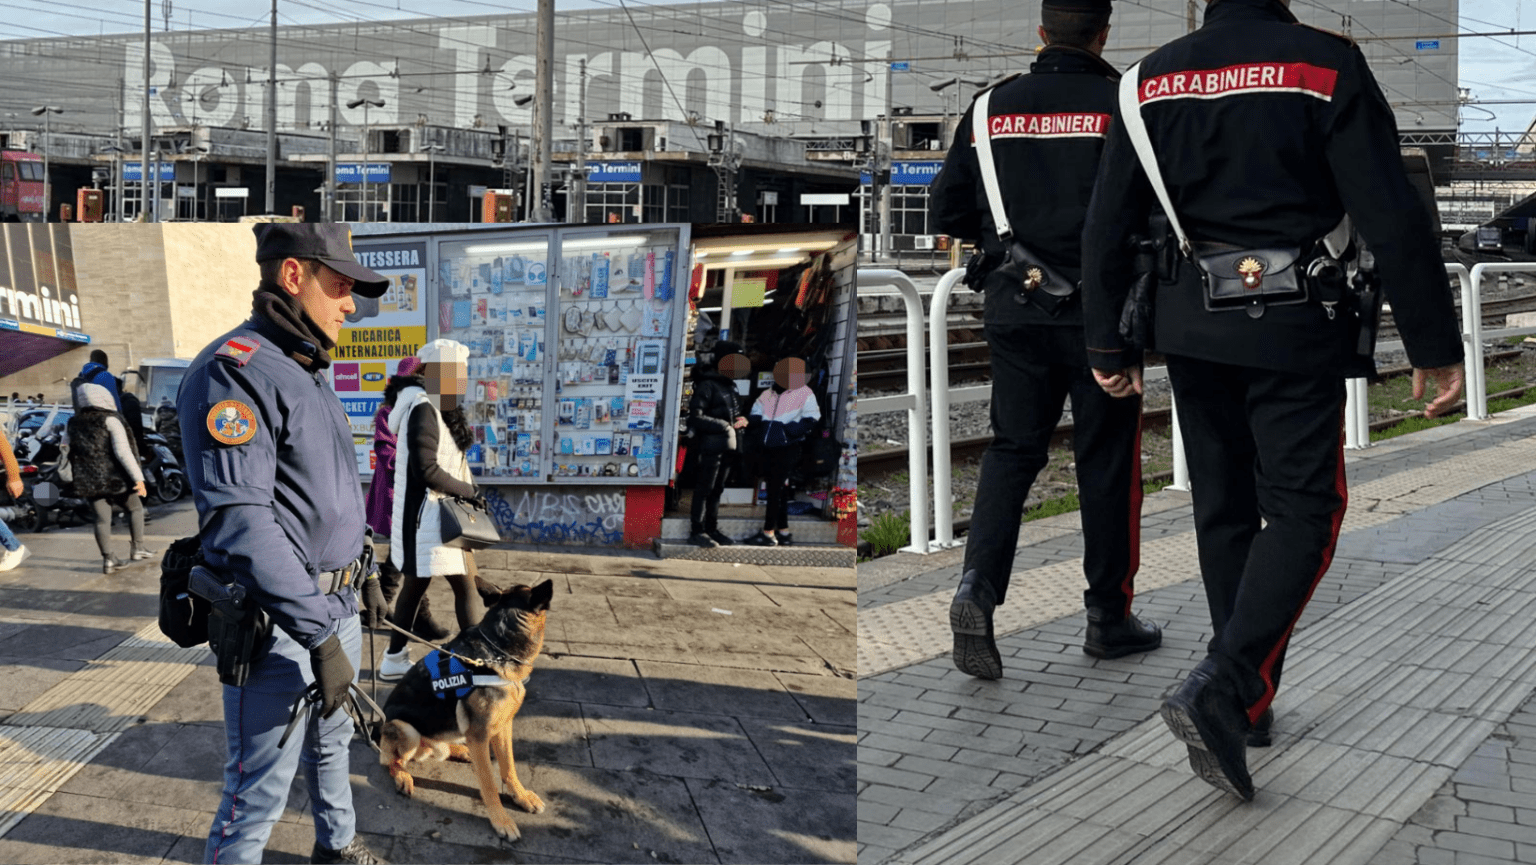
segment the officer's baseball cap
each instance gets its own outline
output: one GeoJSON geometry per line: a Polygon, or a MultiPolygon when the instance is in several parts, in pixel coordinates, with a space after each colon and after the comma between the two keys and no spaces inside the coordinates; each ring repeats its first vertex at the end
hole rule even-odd
{"type": "Polygon", "coordinates": [[[350,230],[342,223],[261,223],[253,226],[257,241],[256,262],[290,258],[315,260],[354,280],[353,293],[368,298],[381,297],[389,286],[389,279],[359,264],[352,252],[350,230]]]}
{"type": "Polygon", "coordinates": [[[1112,12],[1111,0],[1043,0],[1041,8],[1073,12],[1112,12]]]}

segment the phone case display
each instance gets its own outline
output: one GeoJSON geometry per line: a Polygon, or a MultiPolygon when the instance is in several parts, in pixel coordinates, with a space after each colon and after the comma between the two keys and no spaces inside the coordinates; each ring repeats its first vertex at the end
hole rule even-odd
{"type": "Polygon", "coordinates": [[[623,477],[656,478],[663,464],[662,449],[672,422],[660,408],[665,402],[675,303],[678,233],[676,229],[657,229],[602,236],[568,236],[560,243],[558,344],[554,347],[557,394],[553,473],[555,477],[623,477]]]}
{"type": "Polygon", "coordinates": [[[470,241],[442,243],[438,253],[438,335],[464,343],[470,349],[468,393],[469,420],[475,440],[467,452],[472,473],[483,477],[536,478],[542,475],[544,390],[548,313],[548,241],[541,237],[494,242],[470,241]]]}

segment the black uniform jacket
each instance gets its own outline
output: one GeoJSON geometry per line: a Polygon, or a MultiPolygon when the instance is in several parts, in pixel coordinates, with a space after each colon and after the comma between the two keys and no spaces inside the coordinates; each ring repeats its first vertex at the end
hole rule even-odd
{"type": "MultiPolygon", "coordinates": [[[[1386,294],[1413,365],[1427,369],[1459,362],[1462,349],[1447,278],[1427,209],[1406,178],[1393,114],[1359,49],[1347,38],[1301,25],[1278,0],[1220,0],[1209,7],[1202,28],[1151,53],[1140,65],[1138,91],[1147,130],[1174,208],[1192,241],[1217,241],[1248,247],[1307,247],[1333,229],[1347,210],[1375,257],[1386,294]]],[[[1155,300],[1155,348],[1161,352],[1238,365],[1298,373],[1360,375],[1370,372],[1370,361],[1354,355],[1356,324],[1349,314],[1329,319],[1319,302],[1270,307],[1256,320],[1238,310],[1206,312],[1199,280],[1190,278],[1194,265],[1181,260],[1185,279],[1160,285],[1155,300]]],[[[1116,111],[1083,238],[1085,327],[1091,366],[1109,371],[1137,362],[1117,331],[1123,301],[1132,281],[1127,236],[1141,230],[1156,199],[1116,111]]]]}
{"type": "MultiPolygon", "coordinates": [[[[993,88],[989,111],[990,131],[1000,190],[1015,237],[1067,279],[1078,280],[1081,266],[1081,232],[1115,98],[1118,73],[1098,56],[1076,48],[1048,46],[1040,53],[1028,74],[1009,79],[993,88]]],[[[973,106],[965,112],[942,168],[930,187],[930,210],[935,230],[979,244],[983,250],[1002,253],[982,180],[972,134],[973,106]]],[[[1034,323],[1081,326],[1080,304],[1074,300],[1054,319],[1036,306],[1016,303],[1013,292],[993,291],[985,298],[985,320],[989,323],[1034,323]]]]}

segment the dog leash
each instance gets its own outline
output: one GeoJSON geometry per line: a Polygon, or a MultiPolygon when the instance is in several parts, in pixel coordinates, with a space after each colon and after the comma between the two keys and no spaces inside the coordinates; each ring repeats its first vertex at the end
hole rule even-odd
{"type": "Polygon", "coordinates": [[[500,655],[497,660],[476,659],[470,658],[454,653],[443,646],[425,639],[385,619],[384,624],[411,640],[428,646],[448,656],[459,660],[467,664],[478,667],[489,666],[496,663],[500,660],[510,660],[522,666],[533,666],[533,661],[510,655],[500,655]]]}
{"type": "MultiPolygon", "coordinates": [[[[381,729],[385,714],[378,704],[354,682],[349,684],[346,696],[340,708],[352,717],[354,721],[364,732],[365,738],[376,752],[380,752],[376,734],[371,730],[365,716],[376,718],[381,729]],[[371,711],[365,711],[364,702],[371,711]]],[[[307,720],[309,714],[321,701],[318,682],[309,686],[292,707],[289,721],[279,741],[279,749],[283,748],[300,723],[307,720]]]]}

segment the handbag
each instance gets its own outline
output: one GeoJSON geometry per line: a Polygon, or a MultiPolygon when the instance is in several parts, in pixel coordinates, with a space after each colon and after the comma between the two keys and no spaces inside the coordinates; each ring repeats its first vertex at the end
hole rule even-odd
{"type": "Polygon", "coordinates": [[[467,550],[483,549],[501,543],[501,538],[492,518],[482,500],[456,497],[445,497],[440,500],[440,528],[442,545],[467,550]]]}
{"type": "Polygon", "coordinates": [[[993,154],[988,120],[991,89],[978,95],[973,108],[973,133],[978,162],[989,207],[1000,243],[1006,251],[1002,264],[989,274],[984,284],[990,289],[994,286],[1013,290],[1012,298],[1019,304],[1035,304],[1052,317],[1056,317],[1076,293],[1079,285],[1063,277],[1015,237],[1004,207],[993,154]]]}

